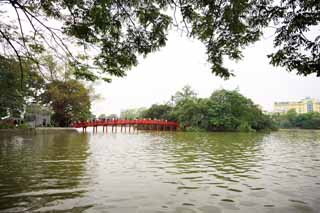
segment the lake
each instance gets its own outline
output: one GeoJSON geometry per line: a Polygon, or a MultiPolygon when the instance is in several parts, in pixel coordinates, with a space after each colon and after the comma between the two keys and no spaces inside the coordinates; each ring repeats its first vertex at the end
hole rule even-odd
{"type": "Polygon", "coordinates": [[[291,130],[268,133],[200,133],[168,132],[102,133],[92,134],[60,130],[62,131],[40,131],[36,133],[12,133],[0,132],[0,212],[129,212],[203,212],[207,213],[234,212],[289,212],[320,212],[320,131],[291,130]]]}

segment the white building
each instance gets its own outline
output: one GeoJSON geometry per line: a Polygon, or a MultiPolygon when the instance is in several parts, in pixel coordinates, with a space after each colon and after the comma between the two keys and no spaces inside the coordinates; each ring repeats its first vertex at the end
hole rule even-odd
{"type": "Polygon", "coordinates": [[[24,115],[24,118],[27,124],[31,127],[38,127],[47,126],[51,125],[51,115],[52,113],[48,108],[40,106],[36,104],[32,104],[26,107],[26,111],[24,115]]]}

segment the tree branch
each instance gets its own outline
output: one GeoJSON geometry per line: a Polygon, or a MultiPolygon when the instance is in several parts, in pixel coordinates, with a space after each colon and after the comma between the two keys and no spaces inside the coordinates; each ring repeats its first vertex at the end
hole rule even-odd
{"type": "Polygon", "coordinates": [[[22,5],[18,2],[15,0],[13,0],[14,4],[16,4],[19,8],[19,9],[23,10],[26,16],[30,16],[34,19],[42,26],[50,32],[51,36],[56,43],[58,45],[59,45],[62,50],[74,60],[77,61],[73,56],[73,55],[67,46],[61,38],[49,27],[40,20],[29,11],[22,5]],[[59,42],[57,40],[58,38],[59,42]]]}
{"type": "Polygon", "coordinates": [[[17,57],[19,62],[20,72],[20,81],[21,91],[23,88],[23,71],[22,60],[20,55],[8,36],[0,29],[0,32],[3,37],[8,43],[11,47],[15,53],[17,57]]]}

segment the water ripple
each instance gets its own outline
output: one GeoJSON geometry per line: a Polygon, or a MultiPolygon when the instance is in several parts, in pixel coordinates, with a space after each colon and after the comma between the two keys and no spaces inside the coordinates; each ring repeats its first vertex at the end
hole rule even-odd
{"type": "Polygon", "coordinates": [[[0,174],[6,174],[0,176],[0,212],[80,212],[84,211],[93,212],[109,211],[114,212],[223,212],[228,211],[255,212],[316,212],[320,207],[320,165],[320,131],[281,131],[269,134],[251,133],[179,133],[147,132],[120,134],[83,134],[64,132],[57,134],[45,134],[10,136],[11,135],[0,136],[0,174]]]}

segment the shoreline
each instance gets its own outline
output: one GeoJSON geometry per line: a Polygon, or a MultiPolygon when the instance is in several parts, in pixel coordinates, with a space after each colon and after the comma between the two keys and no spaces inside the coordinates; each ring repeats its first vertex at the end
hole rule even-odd
{"type": "Polygon", "coordinates": [[[320,129],[310,129],[296,128],[279,128],[279,131],[298,131],[309,130],[316,131],[320,131],[320,129]]]}
{"type": "Polygon", "coordinates": [[[77,129],[76,128],[68,127],[39,127],[35,128],[22,128],[6,129],[0,129],[0,133],[3,132],[30,132],[47,131],[77,131],[77,129]]]}
{"type": "MultiPolygon", "coordinates": [[[[51,132],[63,131],[78,132],[77,128],[69,127],[39,127],[35,128],[24,128],[4,129],[0,129],[0,133],[5,133],[24,132],[46,132],[53,131],[51,132]]],[[[320,129],[310,129],[292,128],[280,128],[277,130],[274,131],[320,131],[320,129]]],[[[237,131],[200,131],[199,132],[216,133],[222,133],[239,132],[237,131]]],[[[179,132],[186,132],[184,133],[193,132],[198,132],[198,131],[176,131],[179,132]]],[[[259,131],[260,132],[255,132],[257,133],[261,132],[259,131]]],[[[265,131],[260,131],[263,132],[265,131]]]]}

